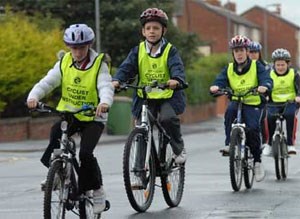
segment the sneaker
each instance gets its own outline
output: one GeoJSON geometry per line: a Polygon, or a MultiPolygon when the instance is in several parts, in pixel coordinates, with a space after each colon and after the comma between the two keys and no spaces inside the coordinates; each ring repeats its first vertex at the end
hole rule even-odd
{"type": "Polygon", "coordinates": [[[135,177],[134,181],[131,183],[131,189],[134,190],[140,190],[144,189],[143,181],[142,181],[141,177],[135,177]]]}
{"type": "Polygon", "coordinates": [[[271,146],[268,144],[263,144],[265,145],[263,151],[263,155],[266,156],[270,156],[268,157],[272,156],[272,146],[271,146]]]}
{"type": "Polygon", "coordinates": [[[265,172],[263,166],[261,162],[255,162],[254,169],[255,179],[258,183],[259,182],[263,180],[265,176],[265,172]]]}
{"type": "Polygon", "coordinates": [[[229,156],[229,147],[230,146],[226,145],[218,151],[223,154],[221,155],[223,156],[229,156]]]}
{"type": "Polygon", "coordinates": [[[93,198],[94,204],[93,209],[95,214],[99,214],[99,213],[103,212],[106,206],[106,196],[102,185],[101,188],[97,190],[94,190],[93,194],[93,198]]]}
{"type": "Polygon", "coordinates": [[[288,154],[293,155],[295,155],[297,153],[296,150],[295,146],[291,145],[288,145],[288,154]]]}
{"type": "Polygon", "coordinates": [[[174,160],[175,158],[175,163],[178,164],[182,164],[186,162],[187,156],[185,148],[184,148],[180,154],[179,155],[175,155],[174,160]]]}

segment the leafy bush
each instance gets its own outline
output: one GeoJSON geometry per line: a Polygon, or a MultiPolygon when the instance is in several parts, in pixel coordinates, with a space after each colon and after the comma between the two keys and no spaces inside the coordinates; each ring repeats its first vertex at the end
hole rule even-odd
{"type": "MultiPolygon", "coordinates": [[[[29,20],[27,17],[22,14],[12,14],[8,12],[0,17],[0,27],[2,31],[0,31],[0,52],[1,56],[0,75],[0,112],[7,111],[1,114],[3,115],[8,114],[12,109],[16,111],[16,101],[24,101],[28,93],[35,83],[44,76],[47,72],[54,64],[57,59],[56,54],[60,49],[64,49],[65,47],[62,40],[62,33],[59,28],[59,24],[55,25],[51,23],[51,29],[46,29],[42,30],[38,27],[42,22],[38,24],[34,22],[43,18],[29,20]]],[[[47,21],[49,21],[49,17],[45,18],[44,26],[47,27],[47,21]]]]}
{"type": "Polygon", "coordinates": [[[212,84],[215,79],[217,74],[219,74],[222,69],[228,62],[227,54],[215,54],[210,56],[200,58],[199,60],[186,69],[187,78],[188,84],[189,82],[189,87],[186,91],[188,102],[189,104],[194,105],[209,102],[213,100],[209,93],[209,88],[212,84]]]}

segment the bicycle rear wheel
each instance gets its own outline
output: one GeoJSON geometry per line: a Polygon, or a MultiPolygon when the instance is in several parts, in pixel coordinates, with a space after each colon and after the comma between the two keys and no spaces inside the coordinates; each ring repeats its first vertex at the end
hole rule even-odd
{"type": "Polygon", "coordinates": [[[229,164],[231,183],[232,189],[235,191],[239,191],[241,187],[242,179],[242,168],[241,149],[241,140],[242,130],[238,128],[234,128],[231,133],[230,141],[229,156],[229,164]]]}
{"type": "Polygon", "coordinates": [[[44,194],[44,219],[60,218],[63,219],[65,218],[66,208],[66,206],[63,200],[63,195],[66,191],[64,186],[65,182],[65,177],[63,171],[63,167],[62,162],[57,161],[53,163],[49,169],[46,182],[44,194]]]}
{"type": "Polygon", "coordinates": [[[281,144],[281,140],[279,135],[276,135],[273,139],[272,145],[273,155],[275,163],[275,171],[276,177],[279,181],[280,180],[282,176],[281,175],[282,171],[283,167],[282,169],[281,152],[281,148],[280,150],[281,144]]]}
{"type": "Polygon", "coordinates": [[[161,180],[162,189],[164,197],[164,198],[166,202],[170,207],[174,207],[178,206],[181,201],[183,195],[185,178],[185,164],[179,165],[175,164],[173,157],[173,152],[172,148],[170,144],[168,144],[162,148],[161,153],[161,162],[165,165],[162,167],[161,180]]]}
{"type": "Polygon", "coordinates": [[[252,188],[254,180],[254,160],[249,147],[246,147],[245,150],[245,157],[243,162],[244,168],[244,182],[247,189],[248,189],[252,188]]]}
{"type": "Polygon", "coordinates": [[[146,138],[148,133],[143,129],[135,128],[130,134],[125,145],[123,155],[123,175],[125,188],[129,202],[134,209],[139,212],[145,212],[150,206],[152,202],[154,194],[156,173],[155,172],[155,164],[154,157],[151,151],[150,156],[148,163],[145,164],[145,157],[147,145],[146,138]]]}

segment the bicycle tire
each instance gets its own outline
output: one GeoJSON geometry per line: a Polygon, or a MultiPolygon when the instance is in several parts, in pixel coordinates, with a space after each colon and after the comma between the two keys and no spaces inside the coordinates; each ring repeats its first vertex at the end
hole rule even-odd
{"type": "Polygon", "coordinates": [[[231,134],[230,140],[229,155],[229,162],[230,176],[232,189],[235,191],[239,191],[241,187],[242,179],[242,167],[241,150],[240,143],[241,145],[241,140],[242,130],[239,128],[233,128],[231,134]]]}
{"type": "Polygon", "coordinates": [[[283,137],[281,140],[281,148],[280,146],[281,152],[281,168],[282,166],[281,173],[282,178],[284,181],[287,177],[288,173],[288,150],[285,138],[283,137]]]}
{"type": "Polygon", "coordinates": [[[244,153],[245,151],[244,162],[243,161],[244,169],[244,180],[245,186],[247,189],[251,189],[253,185],[254,179],[254,160],[251,154],[250,149],[251,148],[246,147],[244,153]]]}
{"type": "Polygon", "coordinates": [[[154,194],[155,186],[155,177],[156,177],[154,156],[152,152],[150,154],[149,163],[147,164],[148,168],[145,170],[138,172],[133,170],[134,166],[135,159],[136,147],[138,145],[142,147],[146,147],[147,143],[145,139],[148,138],[146,130],[138,128],[135,128],[130,134],[126,142],[123,153],[123,174],[124,184],[128,199],[132,207],[138,212],[145,212],[150,206],[152,202],[154,194]],[[142,187],[134,188],[133,184],[139,180],[143,181],[142,182],[142,187]],[[142,174],[138,177],[137,174],[142,174]]]}
{"type": "Polygon", "coordinates": [[[185,164],[180,165],[176,165],[174,162],[172,148],[170,144],[168,144],[161,148],[161,161],[164,165],[164,169],[162,169],[161,178],[161,183],[163,195],[166,202],[170,207],[174,207],[178,206],[181,201],[183,195],[185,179],[185,164]]]}
{"type": "Polygon", "coordinates": [[[275,137],[273,139],[272,146],[273,154],[275,165],[275,173],[277,180],[280,180],[282,176],[281,177],[282,169],[282,163],[280,158],[281,156],[281,149],[280,151],[281,144],[281,140],[279,135],[275,135],[275,137]]]}
{"type": "Polygon", "coordinates": [[[44,219],[58,218],[65,219],[66,209],[65,203],[61,199],[65,191],[64,183],[65,181],[63,171],[63,167],[62,162],[54,162],[49,169],[45,186],[44,197],[44,219]],[[58,207],[54,208],[51,204],[55,205],[56,204],[56,202],[58,207]],[[54,212],[55,209],[57,209],[57,213],[54,212]]]}

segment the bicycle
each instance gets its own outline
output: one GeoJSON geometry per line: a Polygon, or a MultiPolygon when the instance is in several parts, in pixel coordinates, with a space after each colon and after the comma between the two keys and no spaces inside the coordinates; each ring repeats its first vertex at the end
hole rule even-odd
{"type": "Polygon", "coordinates": [[[235,120],[232,125],[230,136],[229,153],[229,165],[231,184],[233,190],[238,191],[240,190],[243,178],[244,178],[244,183],[246,188],[248,189],[252,188],[254,180],[254,160],[253,156],[251,152],[251,148],[246,144],[246,132],[247,128],[245,123],[243,121],[242,117],[244,98],[245,97],[250,94],[257,94],[257,88],[252,88],[244,92],[245,93],[234,94],[232,90],[228,88],[220,89],[214,96],[225,95],[230,99],[234,98],[238,105],[237,112],[237,116],[235,120]]]}
{"type": "Polygon", "coordinates": [[[283,128],[283,124],[285,120],[284,115],[286,108],[286,107],[290,102],[285,102],[287,103],[279,104],[269,104],[267,105],[273,107],[271,106],[283,107],[282,111],[277,113],[272,114],[272,116],[276,117],[276,127],[274,133],[272,137],[272,150],[275,163],[275,169],[276,177],[279,181],[281,179],[285,180],[287,178],[288,170],[288,159],[289,157],[286,137],[283,128]]]}
{"type": "MultiPolygon", "coordinates": [[[[58,218],[65,219],[66,211],[70,211],[79,216],[80,219],[101,219],[101,214],[93,214],[93,202],[92,191],[87,191],[86,194],[79,194],[78,181],[79,164],[76,157],[76,145],[74,139],[67,135],[69,125],[72,120],[72,115],[85,112],[85,115],[94,115],[94,108],[90,106],[84,106],[80,109],[73,112],[65,112],[58,111],[54,108],[42,103],[38,103],[37,109],[32,110],[43,113],[53,113],[58,115],[62,118],[61,125],[61,129],[62,133],[60,141],[60,148],[54,150],[51,156],[51,163],[48,172],[44,190],[43,214],[45,219],[58,218]]],[[[107,211],[110,207],[110,203],[106,199],[106,207],[104,211],[107,211]]]]}
{"type": "MultiPolygon", "coordinates": [[[[170,137],[162,126],[157,118],[155,118],[148,108],[148,102],[147,93],[154,89],[167,89],[167,85],[159,85],[155,81],[151,85],[145,86],[138,86],[124,83],[120,85],[120,90],[126,90],[129,88],[142,91],[143,99],[142,110],[140,116],[140,124],[136,124],[134,128],[129,135],[124,148],[123,157],[123,174],[124,184],[128,199],[132,207],[138,212],[145,212],[150,206],[154,196],[155,184],[156,177],[160,177],[161,181],[161,186],[164,198],[166,202],[170,207],[177,207],[181,201],[183,195],[185,175],[185,164],[175,164],[172,149],[170,143],[170,137]],[[157,128],[154,138],[154,128],[157,128]]],[[[187,88],[187,83],[182,87],[177,89],[183,89],[187,88]]]]}

